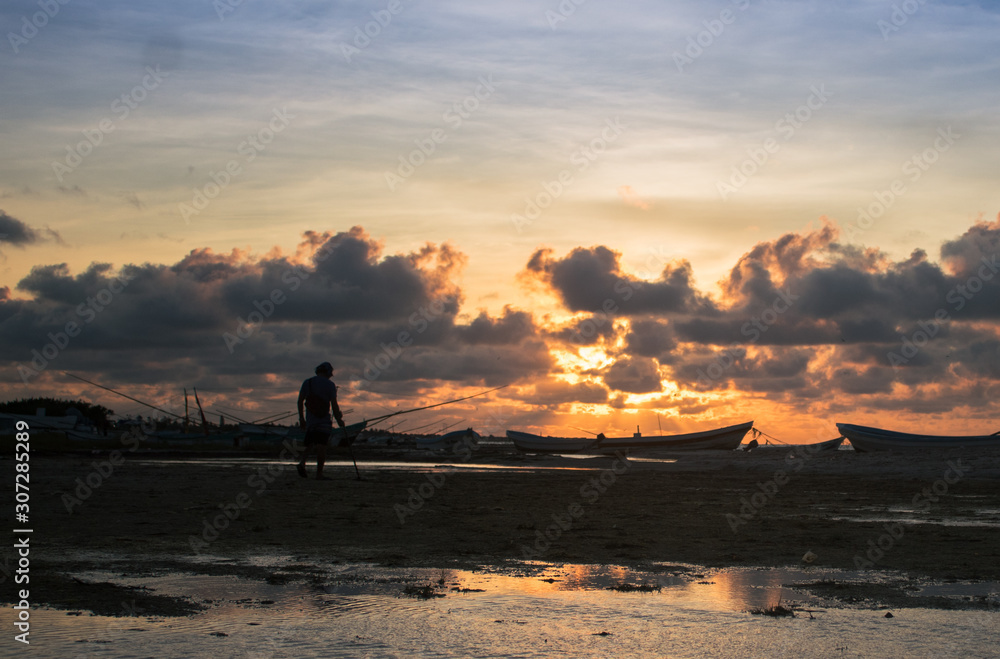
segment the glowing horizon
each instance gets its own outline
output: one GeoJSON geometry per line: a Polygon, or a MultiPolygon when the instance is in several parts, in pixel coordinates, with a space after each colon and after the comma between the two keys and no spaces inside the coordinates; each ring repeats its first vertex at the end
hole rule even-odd
{"type": "Polygon", "coordinates": [[[487,401],[441,411],[441,424],[467,422],[501,435],[505,427],[566,436],[572,426],[616,435],[703,430],[753,419],[765,432],[794,443],[831,438],[837,421],[952,434],[993,432],[1000,375],[1000,286],[991,267],[1000,248],[1000,196],[995,187],[997,38],[1000,15],[993,7],[926,2],[897,26],[887,6],[865,3],[767,5],[744,1],[615,7],[583,2],[568,16],[559,7],[519,1],[492,8],[445,1],[428,6],[405,0],[390,13],[385,2],[290,8],[196,3],[67,3],[28,36],[24,8],[4,8],[7,104],[0,116],[0,321],[3,397],[83,397],[134,414],[142,410],[66,380],[58,371],[78,372],[149,399],[178,401],[182,388],[196,386],[212,404],[273,413],[293,405],[298,385],[321,360],[334,361],[344,404],[363,416],[510,383],[487,401]]]}

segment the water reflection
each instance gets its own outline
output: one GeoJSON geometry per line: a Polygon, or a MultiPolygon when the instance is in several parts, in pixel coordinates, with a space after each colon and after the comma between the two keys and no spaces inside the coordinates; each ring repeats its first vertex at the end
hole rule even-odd
{"type": "MultiPolygon", "coordinates": [[[[986,630],[996,630],[1000,613],[907,609],[888,622],[879,611],[827,607],[814,621],[806,617],[778,620],[749,615],[747,609],[810,601],[810,595],[785,588],[781,584],[849,576],[841,572],[817,569],[708,569],[687,565],[662,565],[648,571],[601,565],[552,565],[518,576],[507,573],[445,569],[389,569],[366,565],[328,565],[322,578],[278,585],[232,577],[178,574],[128,579],[92,571],[81,578],[149,588],[162,595],[185,596],[210,605],[204,613],[184,618],[155,618],[136,611],[134,617],[110,618],[44,610],[33,612],[33,645],[44,656],[109,656],[329,657],[602,656],[837,656],[838,647],[850,650],[846,656],[947,656],[951,648],[962,647],[965,656],[986,656],[995,649],[986,630]],[[607,589],[623,583],[659,585],[660,591],[623,593],[607,589]],[[419,598],[411,593],[420,586],[441,597],[419,598]]],[[[266,566],[276,556],[255,561],[266,566]]]]}
{"type": "MultiPolygon", "coordinates": [[[[365,470],[403,471],[419,473],[456,471],[469,472],[507,471],[520,472],[549,471],[591,471],[606,468],[606,461],[599,461],[587,466],[567,466],[563,464],[510,464],[447,462],[365,461],[358,464],[365,470]]],[[[155,466],[175,466],[188,467],[194,465],[225,467],[261,467],[276,465],[292,470],[294,465],[286,461],[251,458],[195,458],[175,459],[159,458],[157,459],[137,459],[134,463],[155,466]]],[[[353,473],[353,462],[349,460],[327,459],[326,464],[327,470],[342,469],[353,473]]],[[[645,460],[649,462],[675,462],[675,460],[645,460]]]]}

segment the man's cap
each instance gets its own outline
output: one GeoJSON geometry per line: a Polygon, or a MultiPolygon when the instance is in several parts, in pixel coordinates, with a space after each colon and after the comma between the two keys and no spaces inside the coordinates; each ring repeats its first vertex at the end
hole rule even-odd
{"type": "Polygon", "coordinates": [[[317,375],[328,372],[331,373],[334,371],[333,366],[328,362],[324,362],[316,367],[315,372],[317,375]]]}

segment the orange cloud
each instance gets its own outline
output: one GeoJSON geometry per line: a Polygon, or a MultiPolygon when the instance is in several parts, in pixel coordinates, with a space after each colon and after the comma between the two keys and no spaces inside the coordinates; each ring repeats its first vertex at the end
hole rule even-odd
{"type": "Polygon", "coordinates": [[[618,187],[617,191],[620,197],[622,198],[626,205],[632,206],[644,211],[650,209],[650,204],[640,198],[637,192],[630,185],[623,185],[618,187]]]}

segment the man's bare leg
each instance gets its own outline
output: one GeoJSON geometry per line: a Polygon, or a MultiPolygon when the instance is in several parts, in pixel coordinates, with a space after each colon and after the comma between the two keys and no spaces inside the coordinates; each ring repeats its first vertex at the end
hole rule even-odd
{"type": "Polygon", "coordinates": [[[325,444],[316,444],[317,456],[317,473],[316,478],[320,480],[323,476],[323,468],[325,463],[326,451],[327,448],[325,444]]]}
{"type": "Polygon", "coordinates": [[[305,445],[301,460],[297,465],[297,470],[300,476],[304,478],[307,477],[306,468],[306,463],[310,451],[311,445],[305,445]]]}

